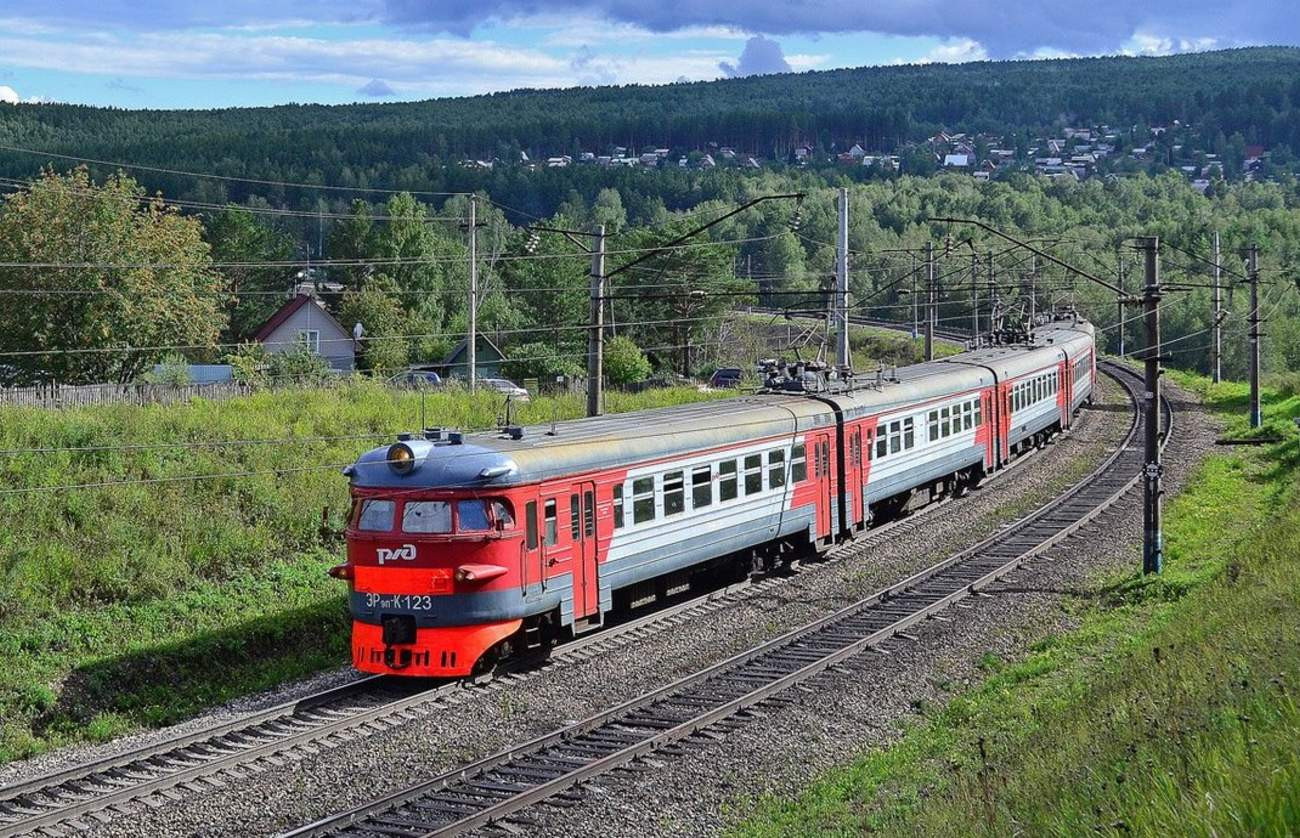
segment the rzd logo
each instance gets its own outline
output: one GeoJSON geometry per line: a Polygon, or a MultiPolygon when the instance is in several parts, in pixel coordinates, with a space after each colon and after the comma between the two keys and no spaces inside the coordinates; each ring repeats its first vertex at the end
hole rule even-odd
{"type": "Polygon", "coordinates": [[[407,561],[413,561],[416,557],[416,546],[412,544],[405,544],[398,548],[377,548],[377,558],[379,565],[383,565],[387,562],[402,560],[407,561]]]}

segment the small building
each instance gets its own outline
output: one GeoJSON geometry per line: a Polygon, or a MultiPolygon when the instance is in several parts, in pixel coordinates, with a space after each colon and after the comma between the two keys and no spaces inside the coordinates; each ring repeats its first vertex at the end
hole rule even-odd
{"type": "MultiPolygon", "coordinates": [[[[477,335],[475,365],[478,378],[492,378],[501,377],[501,366],[507,359],[504,353],[485,335],[481,333],[477,335]]],[[[464,380],[468,380],[468,337],[460,341],[437,367],[437,372],[445,378],[458,378],[464,380]]]]}
{"type": "Polygon", "coordinates": [[[855,160],[860,160],[866,156],[866,150],[859,144],[855,143],[847,152],[849,156],[855,160]]]}
{"type": "Polygon", "coordinates": [[[945,156],[942,165],[946,168],[967,168],[970,164],[970,157],[966,154],[949,154],[945,156]]]}
{"type": "Polygon", "coordinates": [[[312,296],[300,293],[276,311],[253,335],[253,341],[263,344],[270,355],[287,353],[303,346],[326,360],[334,370],[350,371],[355,368],[355,341],[350,331],[346,329],[312,296]]]}

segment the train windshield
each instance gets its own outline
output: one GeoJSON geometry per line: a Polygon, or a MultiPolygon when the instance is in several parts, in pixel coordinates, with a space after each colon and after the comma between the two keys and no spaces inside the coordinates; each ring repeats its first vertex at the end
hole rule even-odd
{"type": "Polygon", "coordinates": [[[444,534],[452,532],[452,520],[451,503],[444,501],[407,501],[404,505],[402,520],[402,532],[422,534],[444,534]]]}
{"type": "Polygon", "coordinates": [[[365,498],[354,501],[353,520],[358,531],[371,532],[390,532],[396,529],[405,533],[425,535],[444,535],[458,532],[469,533],[489,532],[495,529],[514,529],[514,520],[511,505],[504,498],[431,500],[407,500],[403,502],[379,498],[365,498]]]}
{"type": "Polygon", "coordinates": [[[358,529],[366,531],[387,531],[392,529],[396,504],[393,500],[367,499],[361,502],[357,525],[358,529]]]}

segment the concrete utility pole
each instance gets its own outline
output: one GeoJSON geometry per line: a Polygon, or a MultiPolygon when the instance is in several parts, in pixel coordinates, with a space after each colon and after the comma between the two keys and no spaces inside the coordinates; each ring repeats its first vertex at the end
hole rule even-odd
{"type": "Polygon", "coordinates": [[[917,297],[916,284],[916,262],[915,253],[911,253],[911,270],[910,274],[911,282],[911,290],[912,318],[913,322],[911,335],[914,341],[919,335],[919,302],[917,297]]]}
{"type": "Polygon", "coordinates": [[[476,356],[477,332],[477,298],[478,290],[476,196],[472,193],[469,197],[468,214],[469,236],[469,280],[467,356],[468,366],[468,384],[471,391],[475,390],[477,381],[477,360],[476,356]]]}
{"type": "Polygon", "coordinates": [[[836,366],[842,370],[851,367],[849,334],[848,303],[848,221],[849,209],[848,188],[840,188],[839,193],[837,250],[836,292],[834,300],[837,329],[836,354],[836,366]]]}
{"type": "Polygon", "coordinates": [[[997,329],[997,323],[999,303],[995,281],[994,254],[991,250],[987,255],[988,285],[988,290],[990,309],[989,332],[989,341],[992,345],[997,329]]]}
{"type": "Polygon", "coordinates": [[[588,338],[587,399],[587,417],[601,416],[603,410],[603,319],[605,288],[605,226],[599,223],[594,229],[595,244],[591,253],[590,282],[590,326],[588,338]]]}
{"type": "Polygon", "coordinates": [[[1145,282],[1142,298],[1147,338],[1144,354],[1145,380],[1143,397],[1145,401],[1144,482],[1144,529],[1143,574],[1159,573],[1162,569],[1163,557],[1161,506],[1161,485],[1162,469],[1160,450],[1160,357],[1161,345],[1159,307],[1160,294],[1158,270],[1158,237],[1142,237],[1139,242],[1145,258],[1145,282]]]}
{"type": "Polygon", "coordinates": [[[1262,422],[1260,402],[1260,345],[1258,283],[1258,246],[1252,243],[1247,250],[1248,270],[1248,277],[1250,288],[1249,344],[1250,358],[1249,372],[1250,376],[1250,427],[1259,428],[1262,422]]]}
{"type": "Polygon", "coordinates": [[[1032,344],[1034,331],[1036,314],[1036,290],[1037,268],[1037,259],[1036,255],[1031,255],[1031,268],[1029,276],[1029,316],[1027,333],[1029,340],[1032,344]]]}
{"type": "Polygon", "coordinates": [[[924,351],[926,361],[934,360],[934,337],[935,273],[934,248],[933,242],[926,242],[926,270],[927,300],[924,351]]]}
{"type": "Polygon", "coordinates": [[[1125,278],[1125,265],[1122,255],[1118,262],[1118,285],[1120,289],[1120,295],[1117,299],[1119,349],[1118,353],[1121,358],[1125,356],[1125,300],[1124,296],[1125,278]]]}
{"type": "Polygon", "coordinates": [[[1219,231],[1215,231],[1213,235],[1213,261],[1214,265],[1213,286],[1213,327],[1212,360],[1211,369],[1213,383],[1221,383],[1222,345],[1222,333],[1221,324],[1223,317],[1222,309],[1221,280],[1221,256],[1219,231]]]}

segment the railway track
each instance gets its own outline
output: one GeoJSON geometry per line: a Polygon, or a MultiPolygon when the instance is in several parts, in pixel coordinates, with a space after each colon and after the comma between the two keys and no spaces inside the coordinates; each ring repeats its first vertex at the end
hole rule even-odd
{"type": "MultiPolygon", "coordinates": [[[[939,613],[1017,569],[1038,554],[1070,535],[1133,488],[1140,476],[1142,419],[1139,409],[1140,376],[1125,367],[1105,363],[1105,371],[1127,391],[1135,410],[1125,441],[1099,467],[1060,496],[978,544],[869,597],[743,653],[588,718],[369,803],[290,832],[287,836],[451,836],[493,823],[528,824],[521,811],[530,805],[565,797],[575,785],[623,767],[720,723],[737,724],[780,693],[893,637],[907,638],[906,629],[939,613]]],[[[1168,401],[1163,404],[1167,440],[1173,422],[1168,401]]]]}

